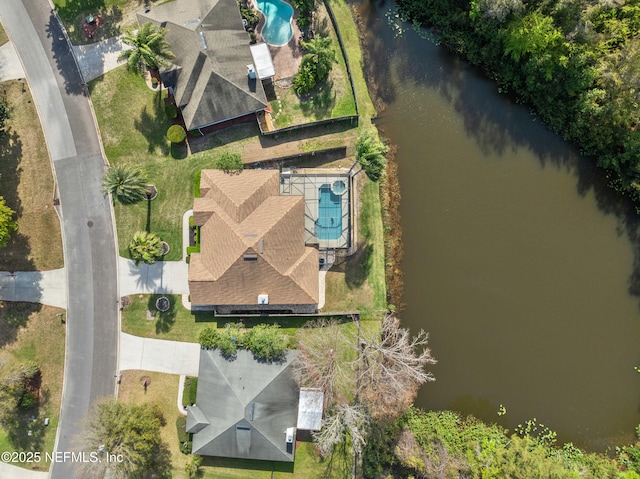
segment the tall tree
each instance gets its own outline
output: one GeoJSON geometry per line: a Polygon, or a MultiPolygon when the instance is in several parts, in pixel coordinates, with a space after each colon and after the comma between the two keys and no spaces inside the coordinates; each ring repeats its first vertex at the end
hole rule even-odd
{"type": "Polygon", "coordinates": [[[28,381],[36,377],[40,372],[39,367],[34,363],[30,361],[20,363],[4,352],[0,357],[0,423],[6,427],[9,423],[14,422],[18,408],[23,405],[25,397],[28,393],[26,386],[28,381]]]}
{"type": "Polygon", "coordinates": [[[107,169],[102,181],[102,190],[105,195],[111,194],[114,201],[117,201],[124,205],[133,204],[145,199],[147,192],[147,180],[143,174],[138,170],[127,165],[115,165],[107,169]]]}
{"type": "Polygon", "coordinates": [[[141,479],[170,477],[171,470],[170,455],[160,436],[160,428],[164,419],[159,412],[147,404],[124,404],[111,399],[95,405],[80,433],[78,441],[83,451],[88,451],[98,456],[107,453],[118,460],[88,462],[83,463],[83,478],[141,479]]]}
{"type": "Polygon", "coordinates": [[[368,411],[374,419],[388,421],[401,416],[411,405],[419,387],[424,383],[435,380],[434,376],[425,370],[426,365],[436,363],[428,347],[428,334],[422,330],[417,335],[412,337],[409,329],[400,327],[400,320],[393,314],[387,314],[383,320],[381,331],[375,335],[363,336],[360,344],[361,350],[358,361],[358,382],[360,400],[367,405],[368,411]]]}
{"type": "Polygon", "coordinates": [[[13,231],[17,230],[17,223],[13,220],[14,211],[6,205],[4,198],[0,196],[0,247],[5,246],[9,240],[10,236],[13,231]]]}
{"type": "Polygon", "coordinates": [[[335,50],[332,43],[332,39],[327,36],[318,35],[308,41],[303,41],[302,46],[307,52],[303,58],[303,64],[312,64],[317,81],[323,81],[328,77],[333,65],[337,60],[335,50]]]}
{"type": "Polygon", "coordinates": [[[361,168],[356,174],[363,170],[371,181],[378,181],[383,174],[386,164],[386,159],[384,155],[389,152],[389,148],[383,143],[372,133],[368,132],[360,136],[355,145],[356,151],[356,162],[360,164],[361,168]]]}
{"type": "Polygon", "coordinates": [[[123,38],[123,42],[133,48],[124,50],[118,57],[120,61],[126,60],[128,69],[137,73],[141,72],[145,67],[154,71],[158,71],[160,67],[169,65],[169,59],[175,58],[173,54],[170,50],[170,46],[165,39],[166,29],[160,28],[151,23],[144,23],[137,31],[127,30],[123,38]]]}

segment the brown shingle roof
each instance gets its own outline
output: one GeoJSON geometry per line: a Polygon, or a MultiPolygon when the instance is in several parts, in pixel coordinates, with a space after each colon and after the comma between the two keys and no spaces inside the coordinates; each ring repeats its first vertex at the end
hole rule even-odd
{"type": "Polygon", "coordinates": [[[304,198],[300,196],[279,196],[279,174],[277,170],[246,170],[239,174],[227,174],[219,170],[203,170],[200,187],[201,197],[194,201],[194,223],[201,226],[201,254],[191,254],[189,274],[191,301],[196,305],[257,304],[259,294],[269,294],[269,304],[318,304],[318,250],[304,245],[304,198]]]}

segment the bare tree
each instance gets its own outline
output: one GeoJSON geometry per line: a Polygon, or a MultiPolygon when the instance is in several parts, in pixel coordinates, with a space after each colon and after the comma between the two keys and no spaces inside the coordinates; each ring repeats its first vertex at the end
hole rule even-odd
{"type": "Polygon", "coordinates": [[[314,439],[320,450],[321,455],[326,457],[332,453],[335,446],[343,442],[348,438],[351,442],[355,454],[359,455],[366,443],[366,434],[370,419],[364,407],[357,405],[341,404],[330,414],[323,420],[322,429],[318,432],[313,434],[314,439]]]}
{"type": "Polygon", "coordinates": [[[380,333],[370,337],[363,336],[360,346],[361,350],[358,360],[358,394],[361,401],[368,406],[369,412],[375,420],[392,420],[402,415],[411,404],[420,385],[426,382],[435,380],[432,374],[424,369],[427,364],[435,364],[436,360],[432,356],[428,345],[428,334],[422,330],[414,338],[408,329],[400,327],[400,320],[392,314],[387,314],[383,320],[380,333]]]}
{"type": "Polygon", "coordinates": [[[325,398],[325,406],[330,407],[338,403],[348,401],[349,397],[353,395],[355,386],[355,377],[352,370],[351,362],[353,358],[353,350],[351,342],[342,332],[337,321],[323,319],[307,323],[297,336],[301,352],[300,364],[300,385],[318,388],[324,392],[325,398]]]}

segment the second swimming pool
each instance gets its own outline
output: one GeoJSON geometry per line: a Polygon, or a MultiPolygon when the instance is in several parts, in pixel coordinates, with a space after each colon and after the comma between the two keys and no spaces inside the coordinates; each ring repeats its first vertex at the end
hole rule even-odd
{"type": "Polygon", "coordinates": [[[265,42],[273,46],[282,46],[288,43],[293,35],[291,20],[293,13],[293,8],[287,3],[282,0],[257,0],[257,7],[262,12],[265,17],[265,24],[262,29],[261,34],[265,42]]]}

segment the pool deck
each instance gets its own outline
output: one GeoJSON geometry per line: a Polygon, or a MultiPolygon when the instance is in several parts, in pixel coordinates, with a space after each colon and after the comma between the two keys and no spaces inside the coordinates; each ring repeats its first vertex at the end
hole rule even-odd
{"type": "MultiPolygon", "coordinates": [[[[318,244],[321,250],[336,248],[340,249],[349,248],[352,242],[351,237],[350,184],[348,169],[294,169],[289,172],[283,172],[281,179],[281,194],[288,195],[301,195],[305,197],[305,241],[309,244],[318,244]],[[317,222],[320,216],[320,205],[321,187],[326,184],[331,186],[337,180],[345,181],[346,190],[343,194],[337,195],[340,199],[340,203],[336,205],[328,205],[329,210],[334,211],[340,215],[339,221],[341,229],[340,234],[336,238],[332,230],[330,237],[317,237],[317,222]]],[[[327,232],[332,229],[330,225],[326,225],[327,232]]],[[[326,219],[322,219],[323,226],[326,219]]]]}
{"type": "MultiPolygon", "coordinates": [[[[277,47],[268,44],[269,49],[272,57],[276,74],[273,81],[288,79],[294,76],[297,72],[302,59],[303,53],[300,44],[301,32],[295,20],[298,16],[298,11],[292,4],[293,10],[292,26],[293,32],[291,40],[285,45],[277,47]]],[[[265,17],[260,11],[260,20],[256,29],[256,34],[258,42],[264,41],[261,34],[263,28],[265,24],[265,17]]],[[[259,12],[253,0],[251,6],[259,12]]]]}

